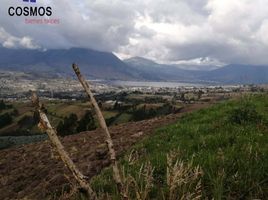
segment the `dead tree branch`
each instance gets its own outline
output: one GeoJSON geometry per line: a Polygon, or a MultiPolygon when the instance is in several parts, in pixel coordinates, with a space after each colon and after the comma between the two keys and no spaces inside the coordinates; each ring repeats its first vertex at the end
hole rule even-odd
{"type": "Polygon", "coordinates": [[[121,194],[123,198],[127,199],[127,197],[124,191],[123,185],[122,184],[122,180],[119,171],[118,164],[116,158],[116,154],[114,148],[113,142],[107,126],[105,120],[99,107],[98,104],[95,99],[93,94],[90,89],[89,85],[84,78],[81,73],[79,67],[75,64],[72,65],[72,66],[78,78],[89,98],[94,108],[97,115],[98,120],[101,127],[104,131],[105,133],[107,146],[109,151],[111,163],[112,163],[113,172],[113,176],[120,194],[121,194]]]}
{"type": "Polygon", "coordinates": [[[98,198],[97,197],[95,193],[92,189],[88,182],[88,178],[81,173],[73,162],[69,155],[68,154],[65,150],[64,147],[58,137],[57,134],[56,130],[52,127],[46,115],[43,110],[44,110],[44,106],[39,102],[39,98],[35,92],[33,92],[32,95],[32,102],[38,112],[40,117],[40,121],[38,125],[38,127],[47,133],[51,142],[53,146],[57,151],[59,153],[60,157],[64,163],[71,172],[83,190],[84,189],[87,193],[89,198],[94,200],[98,198]]]}

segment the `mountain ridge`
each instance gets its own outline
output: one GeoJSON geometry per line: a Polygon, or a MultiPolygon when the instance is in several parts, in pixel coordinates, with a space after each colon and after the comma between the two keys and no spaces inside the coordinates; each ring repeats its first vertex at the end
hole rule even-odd
{"type": "Polygon", "coordinates": [[[167,79],[172,77],[180,81],[184,81],[202,83],[225,84],[259,84],[268,83],[268,66],[253,65],[233,64],[226,65],[218,68],[207,71],[197,70],[187,70],[183,68],[180,68],[174,65],[160,64],[156,62],[151,60],[138,57],[135,57],[124,60],[128,65],[134,69],[138,69],[139,71],[143,71],[150,74],[156,74],[156,77],[159,76],[158,72],[162,72],[161,77],[165,77],[167,79]],[[156,72],[156,68],[158,71],[156,72]]]}
{"type": "Polygon", "coordinates": [[[85,76],[90,79],[116,80],[139,81],[170,81],[196,83],[230,84],[259,84],[268,83],[268,66],[261,66],[234,64],[230,64],[219,68],[208,71],[200,70],[193,70],[183,69],[174,65],[164,64],[160,64],[152,60],[141,57],[135,57],[124,60],[119,59],[117,56],[110,52],[96,51],[96,50],[81,48],[59,49],[40,50],[22,49],[9,49],[1,47],[0,50],[0,70],[20,71],[32,74],[36,77],[42,76],[51,77],[75,77],[71,67],[72,63],[76,62],[85,76]]]}
{"type": "Polygon", "coordinates": [[[19,71],[30,72],[34,72],[54,74],[59,74],[62,76],[74,76],[71,67],[71,63],[77,62],[82,72],[89,78],[114,79],[123,79],[130,80],[135,79],[135,72],[127,67],[128,66],[113,54],[108,52],[104,52],[81,48],[59,49],[54,49],[43,51],[39,50],[17,49],[10,49],[0,48],[0,69],[19,71]]]}

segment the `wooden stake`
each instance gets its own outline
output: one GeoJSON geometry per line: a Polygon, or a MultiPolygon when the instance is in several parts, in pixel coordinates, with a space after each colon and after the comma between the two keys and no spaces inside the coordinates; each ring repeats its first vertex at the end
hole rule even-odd
{"type": "Polygon", "coordinates": [[[56,130],[52,127],[46,115],[43,110],[44,106],[39,102],[39,98],[35,92],[33,92],[32,95],[32,102],[39,113],[40,117],[40,121],[38,125],[38,127],[44,131],[48,134],[49,138],[53,145],[55,149],[56,149],[65,165],[71,172],[83,190],[84,189],[87,193],[89,198],[92,199],[96,200],[97,198],[96,194],[95,193],[92,189],[88,182],[88,177],[84,176],[78,169],[68,154],[65,150],[64,147],[58,137],[57,134],[56,130]]]}
{"type": "Polygon", "coordinates": [[[97,115],[98,120],[101,127],[104,130],[106,138],[106,143],[109,151],[111,163],[112,163],[113,175],[115,181],[119,192],[123,198],[124,199],[128,199],[126,195],[122,184],[122,180],[119,171],[118,164],[116,160],[116,154],[114,148],[113,142],[107,126],[105,120],[93,94],[90,89],[89,85],[84,78],[81,73],[79,67],[75,64],[72,65],[72,66],[78,78],[78,79],[83,87],[93,105],[94,108],[97,115]]]}

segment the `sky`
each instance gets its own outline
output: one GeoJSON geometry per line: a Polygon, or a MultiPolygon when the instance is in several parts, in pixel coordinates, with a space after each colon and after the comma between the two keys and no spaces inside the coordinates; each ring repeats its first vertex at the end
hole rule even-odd
{"type": "Polygon", "coordinates": [[[195,63],[204,64],[211,63],[217,65],[233,63],[242,64],[268,65],[268,0],[262,0],[105,0],[37,0],[37,3],[26,3],[21,0],[1,0],[0,15],[0,44],[7,48],[22,48],[41,49],[83,47],[103,51],[113,52],[121,58],[125,58],[137,56],[144,57],[163,63],[195,63]],[[25,24],[25,19],[34,17],[25,17],[9,16],[7,11],[10,6],[51,6],[53,11],[52,19],[59,19],[60,23],[56,25],[49,25],[25,24]]]}

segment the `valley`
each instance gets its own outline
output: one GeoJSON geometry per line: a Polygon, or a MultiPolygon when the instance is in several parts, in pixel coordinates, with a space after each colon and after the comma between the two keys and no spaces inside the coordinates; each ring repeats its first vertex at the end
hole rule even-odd
{"type": "Polygon", "coordinates": [[[0,8],[0,200],[264,200],[268,199],[268,21],[268,0],[248,1],[199,0],[92,1],[2,0],[0,8]]]}

